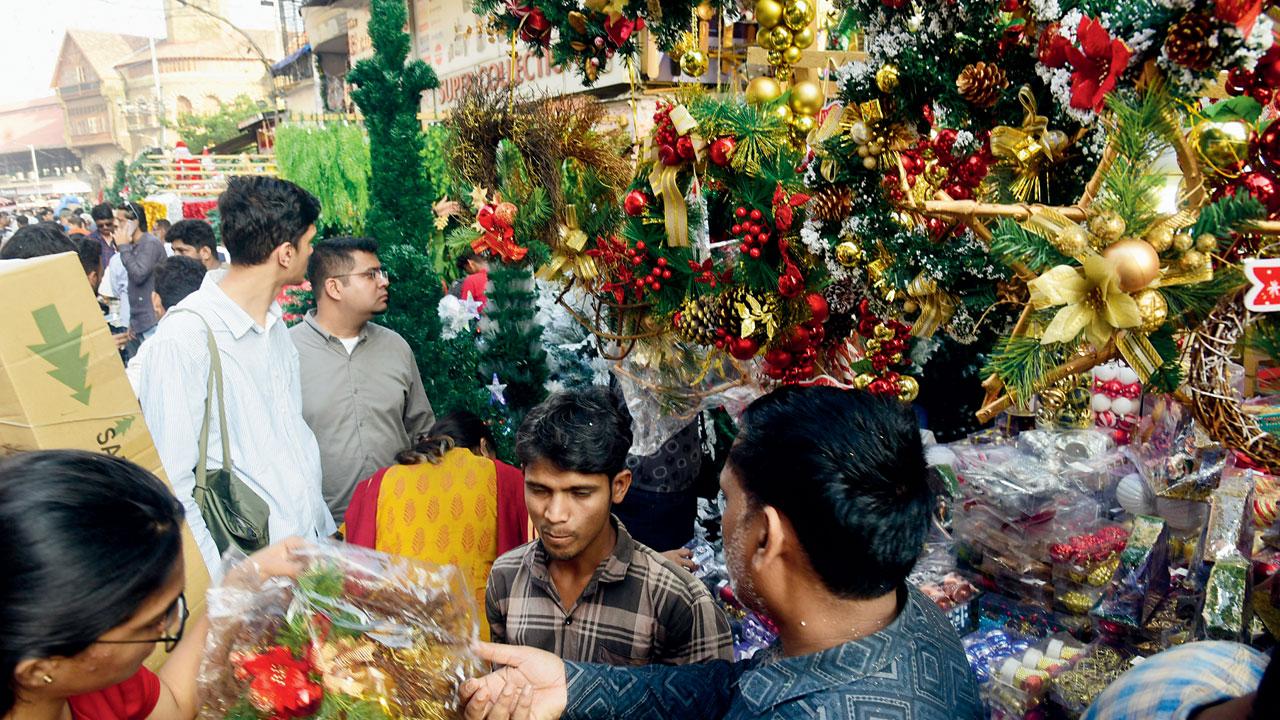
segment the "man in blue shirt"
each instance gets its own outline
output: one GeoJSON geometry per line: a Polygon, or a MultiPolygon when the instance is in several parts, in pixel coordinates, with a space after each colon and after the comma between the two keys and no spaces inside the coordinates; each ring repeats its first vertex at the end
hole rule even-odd
{"type": "Polygon", "coordinates": [[[726,557],[737,598],[773,619],[779,629],[780,644],[742,664],[719,661],[680,667],[614,667],[566,662],[537,649],[480,644],[479,657],[507,667],[463,686],[467,718],[782,718],[910,717],[919,720],[965,720],[983,717],[978,688],[955,631],[935,605],[906,582],[929,527],[933,499],[914,416],[908,406],[862,392],[819,387],[785,387],[754,401],[741,418],[741,430],[720,479],[725,498],[724,529],[726,557]]]}

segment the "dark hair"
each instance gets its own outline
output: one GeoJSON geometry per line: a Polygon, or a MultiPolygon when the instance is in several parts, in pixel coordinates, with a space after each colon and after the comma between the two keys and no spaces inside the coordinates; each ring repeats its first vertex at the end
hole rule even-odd
{"type": "Polygon", "coordinates": [[[87,224],[83,217],[79,214],[73,213],[67,218],[70,224],[80,228],[84,228],[87,224]]]}
{"type": "Polygon", "coordinates": [[[483,262],[483,259],[472,249],[468,247],[456,258],[456,266],[459,272],[466,273],[468,270],[468,263],[473,262],[483,262]]]}
{"type": "Polygon", "coordinates": [[[296,245],[320,216],[320,203],[316,197],[294,183],[268,176],[238,176],[232,178],[218,200],[222,244],[226,247],[232,262],[239,265],[258,265],[264,262],[279,245],[287,242],[296,245]]]}
{"type": "Polygon", "coordinates": [[[148,226],[145,211],[137,203],[130,201],[126,201],[120,205],[117,209],[123,212],[128,219],[138,222],[138,229],[144,233],[148,231],[148,226]]]}
{"type": "Polygon", "coordinates": [[[181,551],[182,506],[159,479],[132,462],[103,454],[68,449],[20,453],[0,461],[0,527],[4,527],[0,562],[0,628],[0,715],[8,714],[15,703],[14,672],[22,660],[79,654],[107,631],[129,620],[170,578],[181,551]]]}
{"type": "Polygon", "coordinates": [[[0,259],[26,259],[68,252],[77,252],[77,246],[56,222],[41,222],[17,229],[0,251],[0,259]]]}
{"type": "Polygon", "coordinates": [[[742,415],[738,436],[727,457],[753,506],[770,505],[789,519],[811,564],[829,591],[844,597],[863,599],[878,597],[899,587],[906,579],[924,543],[934,502],[915,415],[908,405],[862,392],[825,387],[787,386],[756,399],[742,415]]]}
{"type": "Polygon", "coordinates": [[[166,233],[166,240],[172,243],[180,241],[195,248],[206,247],[216,256],[217,242],[212,226],[206,221],[198,219],[185,219],[173,224],[166,233]]]}
{"type": "Polygon", "coordinates": [[[27,226],[32,224],[32,219],[24,214],[19,214],[15,218],[19,226],[27,226]]]}
{"type": "Polygon", "coordinates": [[[167,310],[200,288],[206,272],[205,266],[197,259],[176,255],[165,258],[154,270],[154,291],[159,295],[162,308],[167,310]]]}
{"type": "Polygon", "coordinates": [[[420,463],[424,461],[434,464],[439,463],[444,454],[456,447],[466,448],[479,455],[482,441],[487,442],[490,447],[495,447],[495,440],[488,426],[474,413],[464,410],[456,410],[440,418],[410,448],[396,455],[396,463],[408,465],[420,463]]]}
{"type": "Polygon", "coordinates": [[[610,391],[602,387],[592,386],[555,393],[528,413],[516,436],[516,451],[520,461],[526,468],[538,460],[545,460],[560,470],[585,474],[604,474],[611,478],[626,469],[626,458],[632,443],[631,415],[610,391]]]}
{"type": "Polygon", "coordinates": [[[156,220],[153,227],[154,230],[164,229],[167,231],[171,228],[172,224],[168,219],[161,218],[156,220]]]}
{"type": "Polygon", "coordinates": [[[99,220],[112,218],[114,210],[111,204],[107,203],[102,203],[93,207],[90,212],[91,216],[95,222],[99,220]]]}
{"type": "Polygon", "coordinates": [[[354,237],[337,237],[322,240],[313,244],[307,267],[307,278],[318,297],[320,292],[319,288],[328,278],[350,272],[354,266],[353,252],[365,252],[377,255],[378,245],[372,238],[354,237]]]}
{"type": "Polygon", "coordinates": [[[97,239],[86,236],[72,239],[85,274],[101,270],[101,244],[97,239]]]}

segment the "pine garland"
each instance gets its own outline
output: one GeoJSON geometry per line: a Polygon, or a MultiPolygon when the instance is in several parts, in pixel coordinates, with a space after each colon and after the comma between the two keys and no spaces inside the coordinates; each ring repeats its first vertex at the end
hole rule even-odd
{"type": "Polygon", "coordinates": [[[323,200],[317,231],[322,236],[362,234],[369,209],[369,185],[370,163],[368,140],[362,126],[346,123],[328,123],[321,125],[284,125],[276,129],[275,153],[280,176],[301,186],[323,200]]]}
{"type": "Polygon", "coordinates": [[[1242,230],[1249,221],[1265,217],[1265,208],[1253,195],[1246,192],[1238,192],[1233,195],[1227,196],[1217,200],[1202,209],[1190,232],[1193,237],[1197,238],[1206,233],[1219,238],[1226,238],[1232,233],[1242,230]]]}
{"type": "Polygon", "coordinates": [[[1216,271],[1212,280],[1200,283],[1167,286],[1159,288],[1166,301],[1169,321],[1177,320],[1180,325],[1193,326],[1203,320],[1223,298],[1242,288],[1247,282],[1239,269],[1233,266],[1223,266],[1216,271]]]}
{"type": "Polygon", "coordinates": [[[1040,389],[1042,378],[1068,356],[1071,349],[1062,344],[1043,345],[1037,337],[1026,335],[1006,337],[999,341],[993,349],[984,369],[984,373],[997,375],[1015,398],[1025,401],[1034,396],[1040,389]]]}
{"type": "Polygon", "coordinates": [[[993,238],[990,244],[990,252],[1008,262],[1019,261],[1037,274],[1054,266],[1071,263],[1071,259],[1061,253],[1042,235],[1028,230],[1012,219],[1002,218],[993,229],[993,238]]]}

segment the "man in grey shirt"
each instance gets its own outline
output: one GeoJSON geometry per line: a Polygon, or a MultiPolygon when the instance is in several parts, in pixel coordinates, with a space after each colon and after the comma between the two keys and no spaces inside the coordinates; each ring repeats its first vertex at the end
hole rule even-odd
{"type": "Polygon", "coordinates": [[[372,239],[342,237],[315,243],[307,268],[317,305],[290,333],[299,354],[304,417],[320,444],[324,498],[338,525],[342,523],[356,483],[393,462],[396,454],[410,446],[435,421],[410,345],[395,332],[370,321],[387,308],[389,279],[377,256],[378,245],[372,239]]]}

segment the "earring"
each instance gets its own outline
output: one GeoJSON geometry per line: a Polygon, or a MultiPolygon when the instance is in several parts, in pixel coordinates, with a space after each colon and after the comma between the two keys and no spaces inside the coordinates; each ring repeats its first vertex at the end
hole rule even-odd
{"type": "Polygon", "coordinates": [[[55,681],[50,675],[46,674],[42,676],[42,681],[47,685],[51,684],[55,681]]]}

